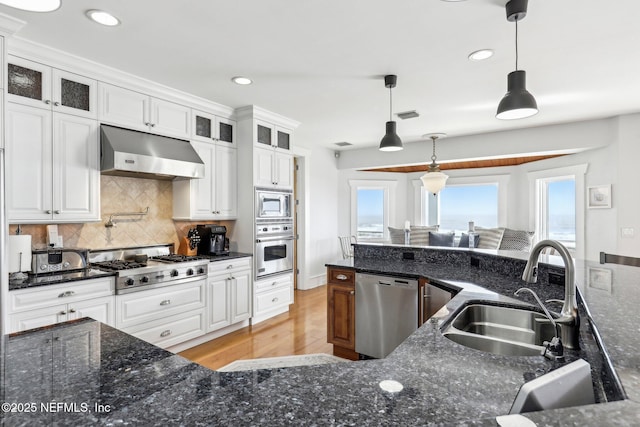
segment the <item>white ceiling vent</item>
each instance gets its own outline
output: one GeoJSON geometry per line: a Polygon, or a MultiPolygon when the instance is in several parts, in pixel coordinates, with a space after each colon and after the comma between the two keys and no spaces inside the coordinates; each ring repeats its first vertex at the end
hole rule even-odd
{"type": "Polygon", "coordinates": [[[398,117],[403,120],[419,117],[419,113],[415,110],[410,110],[412,111],[408,111],[397,113],[397,115],[398,117]]]}
{"type": "Polygon", "coordinates": [[[353,145],[353,144],[346,142],[338,142],[334,144],[340,147],[344,147],[353,145]]]}

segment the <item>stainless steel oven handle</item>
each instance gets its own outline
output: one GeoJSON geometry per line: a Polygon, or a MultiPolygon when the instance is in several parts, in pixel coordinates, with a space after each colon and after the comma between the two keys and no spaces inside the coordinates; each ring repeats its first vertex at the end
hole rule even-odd
{"type": "Polygon", "coordinates": [[[294,236],[280,236],[278,237],[272,237],[268,238],[256,239],[257,244],[258,243],[269,242],[277,241],[290,240],[294,240],[294,236]]]}

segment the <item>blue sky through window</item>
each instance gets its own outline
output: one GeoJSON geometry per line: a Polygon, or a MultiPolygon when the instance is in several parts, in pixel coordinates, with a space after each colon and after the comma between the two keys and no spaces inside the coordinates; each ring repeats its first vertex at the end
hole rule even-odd
{"type": "Polygon", "coordinates": [[[565,243],[570,247],[575,247],[575,179],[569,179],[565,180],[548,182],[547,208],[548,234],[547,238],[560,241],[565,243]]]}
{"type": "Polygon", "coordinates": [[[382,238],[384,231],[384,189],[357,189],[357,232],[359,238],[365,237],[373,237],[382,238]]]}
{"type": "Polygon", "coordinates": [[[498,184],[489,184],[487,185],[465,185],[447,186],[441,191],[439,196],[440,210],[440,229],[444,231],[455,231],[459,233],[468,230],[468,225],[469,221],[474,221],[475,225],[485,227],[496,227],[498,220],[498,184]]]}

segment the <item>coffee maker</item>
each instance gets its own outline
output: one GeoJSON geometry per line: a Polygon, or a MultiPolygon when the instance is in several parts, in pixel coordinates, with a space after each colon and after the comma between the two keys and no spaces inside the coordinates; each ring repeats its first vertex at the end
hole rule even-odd
{"type": "Polygon", "coordinates": [[[201,239],[198,245],[198,255],[229,255],[228,240],[226,237],[226,227],[219,225],[197,225],[196,227],[201,239]]]}

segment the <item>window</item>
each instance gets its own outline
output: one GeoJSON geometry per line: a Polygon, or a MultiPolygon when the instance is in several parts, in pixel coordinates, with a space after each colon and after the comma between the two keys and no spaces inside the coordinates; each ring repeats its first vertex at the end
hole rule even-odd
{"type": "Polygon", "coordinates": [[[350,180],[351,192],[351,234],[355,235],[358,240],[373,240],[380,241],[388,239],[388,226],[394,225],[394,213],[389,207],[394,204],[395,196],[394,192],[397,182],[393,181],[382,181],[350,180]]]}
{"type": "Polygon", "coordinates": [[[541,239],[550,239],[559,241],[564,244],[568,249],[576,249],[576,187],[575,176],[566,176],[564,177],[558,177],[542,179],[538,180],[539,192],[539,211],[537,232],[541,239]]]}
{"type": "Polygon", "coordinates": [[[439,193],[439,219],[440,229],[444,231],[454,231],[458,234],[468,230],[469,221],[474,221],[474,225],[490,228],[497,227],[498,223],[498,184],[486,184],[484,185],[465,185],[447,186],[439,193]]]}
{"type": "Polygon", "coordinates": [[[439,224],[442,231],[454,231],[459,234],[468,230],[470,220],[477,226],[492,228],[506,223],[507,209],[507,194],[509,179],[509,175],[492,175],[488,176],[460,177],[450,177],[447,185],[436,197],[426,192],[420,181],[414,181],[416,201],[421,201],[420,205],[414,204],[421,208],[415,212],[415,219],[425,225],[434,225],[439,224]]]}

